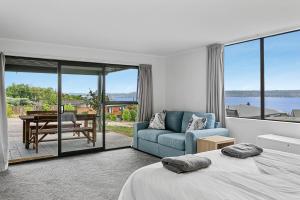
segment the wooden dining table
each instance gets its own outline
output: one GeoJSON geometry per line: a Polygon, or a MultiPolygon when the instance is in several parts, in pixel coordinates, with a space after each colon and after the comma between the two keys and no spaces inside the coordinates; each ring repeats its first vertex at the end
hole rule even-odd
{"type": "MultiPolygon", "coordinates": [[[[45,115],[47,114],[32,114],[28,115],[20,115],[19,117],[23,122],[23,135],[22,139],[26,149],[29,149],[30,141],[30,125],[33,121],[34,123],[35,118],[39,116],[54,116],[53,114],[49,115],[51,114],[45,115]]],[[[92,123],[93,133],[96,134],[96,114],[75,114],[76,116],[77,121],[84,121],[84,127],[87,127],[88,125],[88,121],[92,121],[92,123]]],[[[57,122],[57,117],[55,120],[51,120],[52,123],[53,122],[57,122]]],[[[44,121],[48,123],[51,122],[49,121],[44,121]]]]}

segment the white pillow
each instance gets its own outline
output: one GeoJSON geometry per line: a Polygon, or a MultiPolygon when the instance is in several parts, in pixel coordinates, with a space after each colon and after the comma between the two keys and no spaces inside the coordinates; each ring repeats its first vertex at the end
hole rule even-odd
{"type": "Polygon", "coordinates": [[[205,128],[207,121],[207,119],[205,118],[199,117],[194,114],[193,114],[191,119],[190,119],[187,127],[186,132],[189,132],[193,130],[200,130],[205,128]]]}
{"type": "Polygon", "coordinates": [[[149,126],[148,128],[157,129],[165,129],[165,121],[166,113],[164,112],[158,112],[160,113],[155,113],[152,117],[150,121],[149,126]]]}

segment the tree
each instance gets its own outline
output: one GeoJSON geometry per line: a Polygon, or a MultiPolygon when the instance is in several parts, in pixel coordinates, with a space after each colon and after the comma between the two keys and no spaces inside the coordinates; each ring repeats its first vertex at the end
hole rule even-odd
{"type": "Polygon", "coordinates": [[[127,109],[125,109],[122,114],[122,118],[123,120],[128,121],[131,119],[131,115],[129,110],[127,109]]]}
{"type": "MultiPolygon", "coordinates": [[[[14,99],[19,98],[24,99],[28,99],[31,103],[34,102],[39,102],[41,101],[49,105],[57,105],[57,93],[54,89],[49,87],[47,88],[37,87],[33,87],[26,84],[13,84],[9,86],[6,88],[7,97],[13,99],[10,101],[14,102],[14,99]]],[[[81,96],[81,95],[62,94],[62,98],[65,100],[84,100],[81,96]]],[[[22,105],[21,101],[18,105],[22,105]]],[[[27,101],[23,104],[26,105],[27,101]]]]}
{"type": "Polygon", "coordinates": [[[30,87],[28,85],[24,84],[12,84],[11,86],[7,87],[6,92],[7,96],[15,98],[29,98],[31,101],[32,96],[31,95],[32,93],[30,91],[30,87]]]}
{"type": "MultiPolygon", "coordinates": [[[[96,111],[97,111],[100,105],[101,101],[101,99],[99,99],[97,94],[96,91],[94,93],[91,89],[89,92],[89,96],[84,100],[86,104],[87,105],[94,109],[96,111]]],[[[105,96],[105,101],[107,102],[109,101],[109,97],[107,96],[105,96]]]]}
{"type": "Polygon", "coordinates": [[[85,99],[85,103],[96,111],[97,111],[100,105],[100,101],[97,95],[96,96],[96,92],[93,92],[91,89],[89,92],[89,96],[85,99]]]}
{"type": "Polygon", "coordinates": [[[46,88],[36,87],[32,87],[26,84],[13,84],[9,86],[8,86],[6,90],[7,95],[8,97],[17,98],[26,98],[30,100],[31,101],[37,102],[42,100],[50,105],[55,105],[57,102],[57,95],[56,91],[52,88],[46,88]]]}

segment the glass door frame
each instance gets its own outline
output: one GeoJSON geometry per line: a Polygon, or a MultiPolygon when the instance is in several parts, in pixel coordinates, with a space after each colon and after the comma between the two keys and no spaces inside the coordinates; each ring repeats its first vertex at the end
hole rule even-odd
{"type": "MultiPolygon", "coordinates": [[[[138,105],[138,86],[140,71],[139,72],[139,67],[137,66],[119,65],[119,63],[117,66],[121,66],[125,68],[123,69],[134,69],[138,70],[136,92],[136,96],[135,101],[109,101],[111,100],[106,101],[106,81],[107,73],[108,73],[106,69],[110,67],[116,66],[117,65],[115,64],[104,64],[104,70],[103,85],[103,89],[104,89],[102,93],[103,103],[103,108],[102,106],[103,112],[103,122],[104,138],[106,135],[106,123],[105,125],[106,119],[105,121],[106,113],[106,106],[109,105],[116,105],[120,104],[125,105],[138,105]]],[[[106,143],[104,143],[104,149],[107,150],[114,150],[118,149],[131,148],[131,146],[124,146],[118,147],[106,148],[106,143]]]]}
{"type": "Polygon", "coordinates": [[[70,61],[65,61],[59,60],[58,63],[58,74],[57,72],[58,78],[58,157],[88,153],[104,151],[109,150],[113,150],[127,148],[131,148],[131,146],[125,146],[106,149],[106,106],[109,105],[117,104],[134,105],[132,104],[138,105],[138,101],[106,101],[106,77],[108,72],[106,68],[115,67],[121,67],[125,69],[137,69],[138,71],[137,83],[139,79],[139,67],[132,65],[111,64],[97,63],[90,62],[70,61]],[[83,68],[86,67],[93,67],[102,68],[102,87],[101,98],[102,120],[102,147],[97,147],[86,149],[71,151],[66,152],[62,152],[62,141],[61,124],[62,102],[62,65],[71,66],[78,66],[83,68]]]}
{"type": "MultiPolygon", "coordinates": [[[[32,57],[13,55],[8,54],[6,57],[23,59],[26,60],[31,60],[44,61],[53,62],[57,63],[57,112],[58,128],[57,155],[52,158],[58,157],[62,157],[72,155],[82,154],[87,153],[98,152],[117,149],[130,148],[130,146],[126,146],[106,149],[106,142],[106,121],[105,117],[106,113],[106,105],[118,104],[122,103],[127,105],[138,104],[138,101],[105,101],[106,92],[105,85],[107,73],[107,68],[116,68],[121,67],[125,69],[137,69],[138,73],[137,82],[139,79],[139,66],[135,65],[113,64],[92,62],[78,61],[63,60],[55,59],[32,57]],[[61,96],[62,94],[62,65],[66,65],[86,67],[98,67],[103,69],[102,82],[102,102],[101,106],[102,112],[102,147],[96,147],[88,149],[79,150],[66,152],[62,152],[61,135],[61,124],[62,100],[61,96]]],[[[48,159],[50,158],[42,158],[36,160],[48,159]]],[[[27,160],[23,162],[28,162],[27,160]]]]}
{"type": "MultiPolygon", "coordinates": [[[[83,70],[85,66],[86,67],[95,67],[101,69],[103,73],[105,69],[105,68],[103,64],[97,63],[84,62],[72,61],[59,61],[58,64],[58,74],[57,72],[58,78],[58,157],[72,155],[95,152],[104,151],[105,149],[105,113],[103,109],[103,105],[105,86],[105,76],[104,72],[101,76],[102,78],[101,98],[102,120],[102,146],[100,147],[94,147],[86,149],[77,150],[69,151],[62,151],[62,145],[61,118],[61,114],[63,113],[62,108],[62,73],[62,66],[71,66],[82,67],[83,70]]],[[[99,81],[98,84],[99,86],[99,81]]]]}

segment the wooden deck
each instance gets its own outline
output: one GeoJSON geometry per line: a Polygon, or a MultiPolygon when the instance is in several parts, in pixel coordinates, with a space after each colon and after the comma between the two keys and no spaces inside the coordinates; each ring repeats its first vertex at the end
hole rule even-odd
{"type": "MultiPolygon", "coordinates": [[[[30,145],[30,149],[26,149],[22,141],[22,121],[18,119],[13,118],[8,120],[9,149],[9,160],[12,162],[19,162],[24,160],[28,160],[37,159],[43,157],[50,157],[57,156],[57,145],[58,145],[57,141],[43,142],[39,144],[39,153],[36,153],[34,149],[30,145]]],[[[119,147],[127,146],[131,145],[132,138],[121,134],[110,132],[106,132],[106,147],[107,149],[119,147]]],[[[62,140],[62,150],[63,152],[79,150],[84,149],[94,148],[91,142],[88,145],[86,137],[81,139],[67,140],[62,140]]],[[[97,132],[97,139],[95,148],[98,147],[102,147],[102,133],[97,132]]],[[[57,135],[47,136],[47,139],[57,139],[57,135]]],[[[72,137],[73,135],[72,133],[63,135],[63,138],[68,137],[72,137]]]]}

